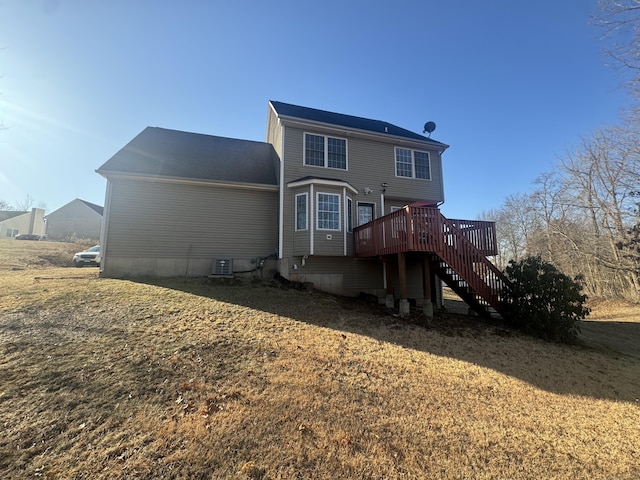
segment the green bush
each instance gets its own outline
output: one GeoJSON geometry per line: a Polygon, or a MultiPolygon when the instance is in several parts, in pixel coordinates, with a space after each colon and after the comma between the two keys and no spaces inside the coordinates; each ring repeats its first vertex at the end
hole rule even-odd
{"type": "Polygon", "coordinates": [[[588,296],[582,294],[582,278],[579,276],[573,279],[562,273],[553,265],[536,256],[526,258],[518,262],[511,261],[504,272],[513,285],[505,293],[503,313],[507,320],[527,334],[534,335],[547,340],[570,343],[575,340],[580,331],[579,321],[583,319],[590,313],[590,309],[584,306],[588,296]]]}

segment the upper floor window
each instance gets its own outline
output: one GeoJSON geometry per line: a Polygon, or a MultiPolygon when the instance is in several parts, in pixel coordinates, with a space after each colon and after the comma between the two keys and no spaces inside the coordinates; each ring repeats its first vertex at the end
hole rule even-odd
{"type": "Polygon", "coordinates": [[[305,133],[305,156],[304,161],[305,165],[317,166],[329,168],[343,169],[347,170],[347,153],[346,140],[344,139],[305,133]]]}
{"type": "Polygon", "coordinates": [[[324,193],[317,193],[317,228],[320,230],[340,230],[340,195],[324,193]]]}
{"type": "Polygon", "coordinates": [[[429,153],[427,152],[396,147],[395,154],[396,176],[400,177],[424,179],[431,180],[430,169],[430,160],[429,153]]]}

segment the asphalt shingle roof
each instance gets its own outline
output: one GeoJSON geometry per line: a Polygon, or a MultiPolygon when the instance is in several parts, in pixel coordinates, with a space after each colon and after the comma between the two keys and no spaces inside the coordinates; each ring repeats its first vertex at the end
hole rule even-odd
{"type": "Polygon", "coordinates": [[[260,142],[228,138],[153,127],[147,127],[96,171],[108,177],[110,173],[119,173],[230,182],[272,185],[277,185],[277,155],[271,144],[260,142]]]}
{"type": "Polygon", "coordinates": [[[102,216],[104,211],[104,207],[92,203],[81,199],[77,199],[80,201],[100,215],[102,216]]]}
{"type": "Polygon", "coordinates": [[[0,211],[0,221],[4,221],[24,214],[29,212],[21,211],[0,211]]]}
{"type": "Polygon", "coordinates": [[[320,110],[312,108],[294,105],[276,101],[269,101],[279,116],[291,117],[333,125],[382,134],[393,135],[410,139],[423,141],[447,147],[445,144],[402,128],[387,122],[320,110]]]}

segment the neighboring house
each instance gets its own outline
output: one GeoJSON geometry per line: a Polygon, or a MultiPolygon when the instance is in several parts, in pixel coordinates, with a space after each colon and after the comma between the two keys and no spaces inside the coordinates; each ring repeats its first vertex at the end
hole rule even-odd
{"type": "Polygon", "coordinates": [[[495,270],[485,257],[495,253],[495,229],[493,223],[444,220],[437,207],[444,201],[442,155],[448,145],[385,122],[271,101],[268,106],[266,143],[231,139],[148,127],[96,171],[107,178],[105,225],[102,234],[102,271],[104,276],[239,274],[243,272],[278,273],[287,280],[313,283],[317,288],[342,295],[372,294],[392,305],[394,299],[400,299],[401,312],[406,314],[411,297],[430,314],[440,291],[436,275],[464,295],[466,290],[468,303],[484,313],[488,305],[494,306],[500,286],[494,285],[495,270]],[[484,288],[477,282],[490,284],[486,292],[477,293],[484,288]]]}
{"type": "Polygon", "coordinates": [[[31,211],[0,211],[0,237],[14,237],[19,234],[25,234],[44,235],[45,231],[44,210],[39,208],[32,208],[31,211]]]}
{"type": "Polygon", "coordinates": [[[100,236],[104,207],[79,199],[75,199],[45,216],[46,224],[46,232],[49,239],[67,240],[70,239],[93,239],[98,240],[100,236]]]}

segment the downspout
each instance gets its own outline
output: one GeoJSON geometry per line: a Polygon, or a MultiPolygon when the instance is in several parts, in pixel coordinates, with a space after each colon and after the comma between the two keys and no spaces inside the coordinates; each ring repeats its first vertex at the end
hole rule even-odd
{"type": "MultiPolygon", "coordinates": [[[[278,230],[279,228],[278,237],[278,259],[283,259],[283,243],[284,233],[283,229],[284,219],[283,220],[284,212],[284,160],[285,130],[281,125],[282,131],[282,156],[279,155],[280,165],[279,192],[279,213],[278,230]]],[[[277,123],[280,123],[279,118],[277,123]]]]}
{"type": "Polygon", "coordinates": [[[347,247],[348,225],[347,202],[347,196],[345,187],[343,187],[343,210],[342,208],[343,214],[343,255],[347,257],[347,247]]]}
{"type": "MultiPolygon", "coordinates": [[[[386,292],[387,288],[387,262],[384,261],[382,262],[383,266],[383,287],[386,292]]],[[[381,208],[382,217],[385,213],[385,195],[386,187],[383,187],[383,191],[382,189],[380,196],[381,208]]]]}
{"type": "Polygon", "coordinates": [[[315,225],[314,221],[315,217],[314,202],[314,187],[313,182],[310,186],[310,198],[309,202],[310,206],[309,210],[310,228],[310,255],[314,255],[314,233],[315,225]]]}

